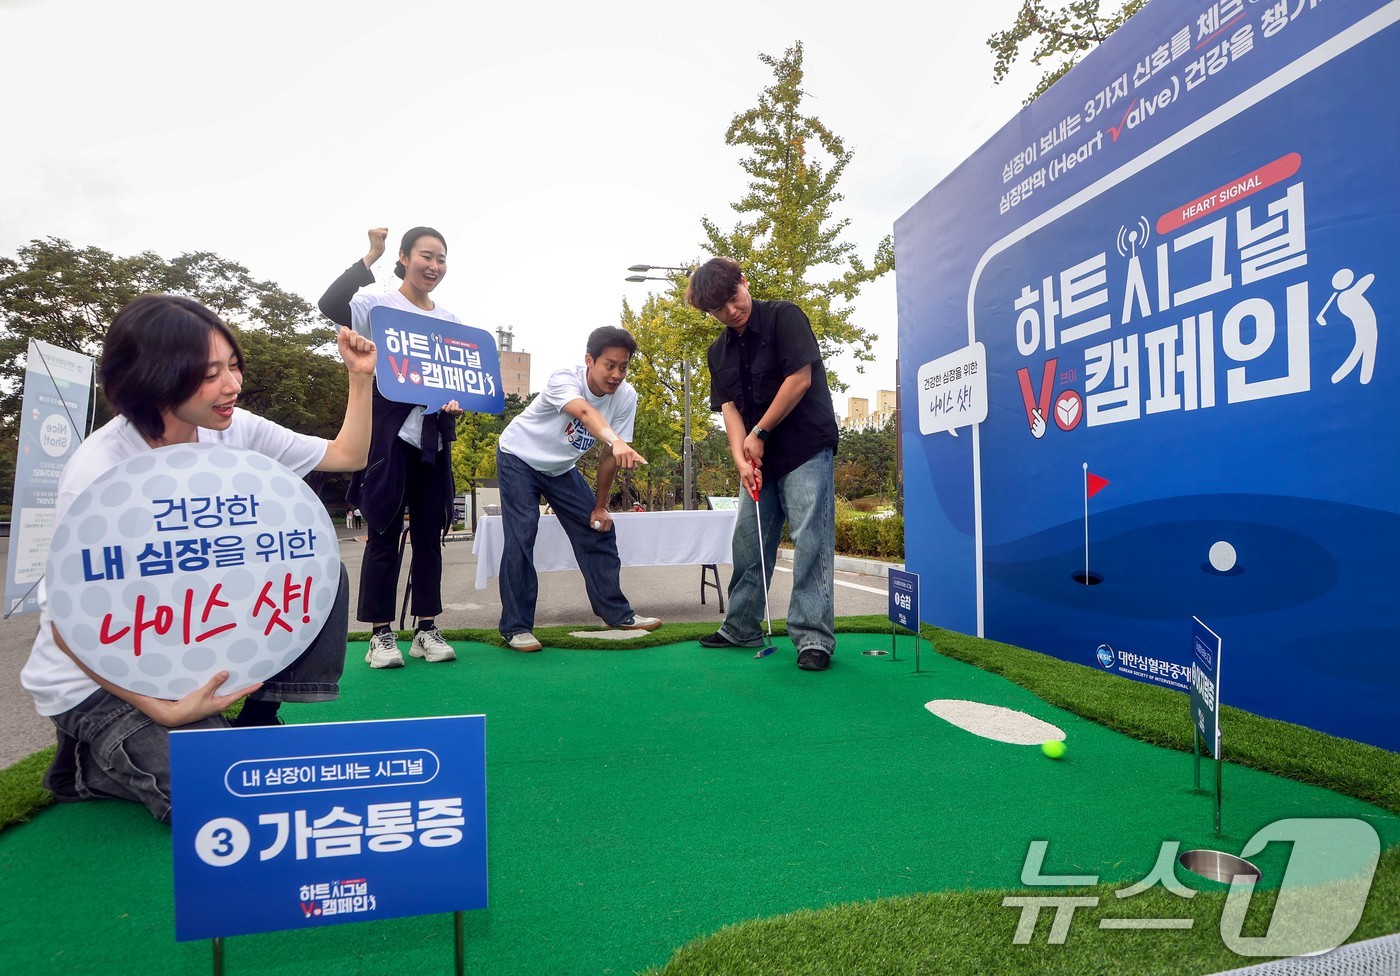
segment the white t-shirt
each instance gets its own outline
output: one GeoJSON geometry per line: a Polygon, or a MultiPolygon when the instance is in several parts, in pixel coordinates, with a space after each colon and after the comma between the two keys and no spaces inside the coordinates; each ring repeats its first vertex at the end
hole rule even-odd
{"type": "Polygon", "coordinates": [[[537,471],[552,476],[566,473],[597,440],[580,421],[562,412],[564,404],[581,398],[602,415],[606,422],[621,439],[631,441],[638,395],[626,380],[621,383],[616,393],[596,397],[589,389],[586,380],[587,366],[579,365],[559,370],[552,374],[545,388],[506,428],[499,440],[500,449],[524,461],[537,471]]]}
{"type": "MultiPolygon", "coordinates": [[[[40,612],[39,629],[28,660],[21,673],[21,684],[33,696],[38,713],[45,716],[59,715],[82,702],[99,687],[57,645],[53,638],[46,590],[41,581],[38,592],[40,612]]],[[[229,427],[222,431],[198,428],[199,442],[243,448],[271,457],[303,477],[323,460],[329,443],[325,439],[297,433],[236,407],[229,427]]],[[[131,457],[152,449],[126,418],[119,416],[88,436],[67,462],[58,483],[53,524],[59,524],[78,495],[105,472],[131,457]]]]}
{"type": "MultiPolygon", "coordinates": [[[[350,304],[352,327],[358,333],[373,340],[370,318],[370,311],[377,306],[385,306],[464,325],[459,318],[438,303],[431,312],[415,305],[398,290],[386,293],[378,293],[361,291],[352,297],[350,304]]],[[[426,409],[420,405],[411,410],[399,432],[399,437],[416,448],[421,448],[422,421],[426,409]]]]}

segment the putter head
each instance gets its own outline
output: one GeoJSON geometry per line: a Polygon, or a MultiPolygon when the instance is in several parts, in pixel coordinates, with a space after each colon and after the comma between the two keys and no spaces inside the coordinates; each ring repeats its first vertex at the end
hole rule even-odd
{"type": "Polygon", "coordinates": [[[770,643],[759,649],[754,656],[755,661],[756,660],[764,658],[772,654],[776,651],[776,647],[770,643]]]}

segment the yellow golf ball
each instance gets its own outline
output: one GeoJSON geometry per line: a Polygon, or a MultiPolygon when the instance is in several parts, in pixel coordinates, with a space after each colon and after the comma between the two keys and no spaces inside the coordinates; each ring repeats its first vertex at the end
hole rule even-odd
{"type": "Polygon", "coordinates": [[[1066,751],[1065,743],[1061,740],[1050,740],[1043,743],[1041,747],[1042,752],[1048,757],[1054,759],[1060,759],[1065,755],[1066,751]]]}

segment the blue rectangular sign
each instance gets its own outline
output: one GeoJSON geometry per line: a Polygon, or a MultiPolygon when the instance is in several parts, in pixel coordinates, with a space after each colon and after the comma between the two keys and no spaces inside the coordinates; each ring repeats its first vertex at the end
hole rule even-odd
{"type": "Polygon", "coordinates": [[[1192,640],[1190,704],[1192,719],[1208,754],[1219,759],[1219,707],[1221,638],[1197,618],[1192,617],[1192,640]]]}
{"type": "Polygon", "coordinates": [[[889,619],[894,623],[917,634],[919,629],[919,575],[890,567],[888,574],[889,619]]]}
{"type": "Polygon", "coordinates": [[[170,738],[172,773],[172,834],[177,941],[183,941],[487,907],[484,715],[473,716],[173,732],[170,738]]]}
{"type": "Polygon", "coordinates": [[[424,405],[432,413],[455,399],[464,411],[497,414],[505,410],[499,354],[490,333],[461,324],[381,305],[370,309],[371,335],[379,351],[375,375],[380,393],[392,401],[424,405]]]}

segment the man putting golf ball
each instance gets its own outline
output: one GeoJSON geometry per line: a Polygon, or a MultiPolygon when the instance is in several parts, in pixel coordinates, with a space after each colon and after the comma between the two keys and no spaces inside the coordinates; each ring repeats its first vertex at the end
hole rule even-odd
{"type": "Polygon", "coordinates": [[[690,274],[685,300],[724,327],[706,352],[711,383],[710,408],[720,413],[742,491],[732,544],[732,571],[726,617],[716,632],[698,640],[706,648],[755,648],[761,657],[773,644],[767,591],[785,521],[793,541],[792,583],[787,610],[787,632],[797,653],[797,667],[807,671],[826,671],[835,648],[833,612],[834,456],[839,437],[819,344],[804,311],[792,302],[752,299],[741,266],[727,258],[713,258],[690,274]]]}

